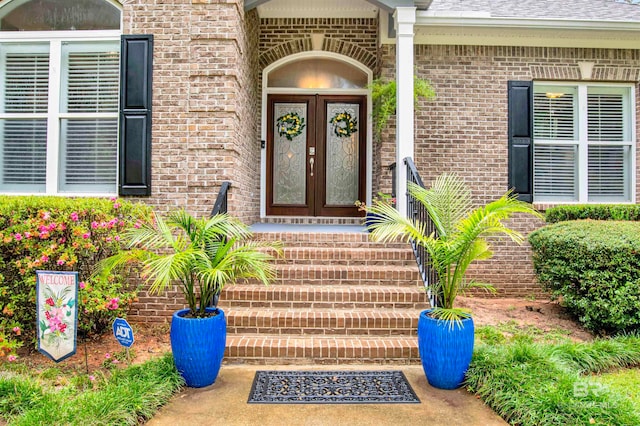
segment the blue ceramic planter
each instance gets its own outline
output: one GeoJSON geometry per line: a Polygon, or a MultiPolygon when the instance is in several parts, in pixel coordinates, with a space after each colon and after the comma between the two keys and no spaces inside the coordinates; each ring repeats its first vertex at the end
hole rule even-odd
{"type": "Polygon", "coordinates": [[[421,311],[418,324],[418,341],[419,351],[424,371],[428,381],[433,387],[444,389],[455,389],[462,385],[473,354],[474,338],[474,327],[473,320],[469,318],[462,320],[462,326],[455,325],[451,326],[447,321],[437,320],[429,316],[430,310],[421,311]]]}
{"type": "Polygon", "coordinates": [[[364,220],[365,226],[369,232],[371,232],[371,228],[370,227],[374,224],[378,223],[380,220],[381,216],[377,214],[373,213],[367,212],[364,220]]]}
{"type": "Polygon", "coordinates": [[[190,309],[179,310],[173,314],[172,319],[170,337],[171,345],[175,366],[185,380],[187,386],[197,388],[211,385],[215,382],[221,365],[226,345],[226,319],[222,310],[215,308],[207,308],[207,312],[216,312],[217,315],[205,318],[184,318],[190,309]]]}

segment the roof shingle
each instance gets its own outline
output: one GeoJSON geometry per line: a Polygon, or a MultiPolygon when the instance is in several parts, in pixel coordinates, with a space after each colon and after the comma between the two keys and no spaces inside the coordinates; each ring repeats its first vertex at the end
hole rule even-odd
{"type": "Polygon", "coordinates": [[[458,14],[466,12],[480,13],[484,12],[493,17],[516,18],[565,19],[580,20],[617,21],[633,22],[640,21],[640,0],[434,0],[430,1],[416,1],[417,5],[428,6],[428,10],[444,14],[448,12],[458,14]]]}

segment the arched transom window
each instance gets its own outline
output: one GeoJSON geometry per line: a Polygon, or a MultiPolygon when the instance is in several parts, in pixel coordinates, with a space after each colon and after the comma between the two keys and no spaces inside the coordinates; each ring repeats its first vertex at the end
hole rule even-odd
{"type": "Polygon", "coordinates": [[[36,193],[77,195],[88,194],[115,194],[117,186],[117,149],[121,12],[114,2],[103,0],[14,0],[0,3],[0,193],[36,193]]]}
{"type": "Polygon", "coordinates": [[[341,61],[330,58],[319,58],[311,57],[288,63],[271,70],[268,76],[268,88],[275,88],[325,89],[350,89],[365,88],[368,82],[368,77],[366,73],[352,65],[341,61]]]}

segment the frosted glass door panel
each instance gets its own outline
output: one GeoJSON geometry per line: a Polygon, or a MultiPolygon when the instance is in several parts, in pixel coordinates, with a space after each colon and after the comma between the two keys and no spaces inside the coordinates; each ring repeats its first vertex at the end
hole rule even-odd
{"type": "Polygon", "coordinates": [[[332,206],[353,206],[358,197],[359,170],[358,166],[360,121],[358,104],[338,103],[331,103],[327,105],[326,152],[326,204],[332,206]]]}
{"type": "Polygon", "coordinates": [[[274,103],[274,149],[273,172],[273,204],[288,205],[304,205],[306,201],[306,157],[307,131],[306,127],[307,117],[307,103],[274,103]]]}

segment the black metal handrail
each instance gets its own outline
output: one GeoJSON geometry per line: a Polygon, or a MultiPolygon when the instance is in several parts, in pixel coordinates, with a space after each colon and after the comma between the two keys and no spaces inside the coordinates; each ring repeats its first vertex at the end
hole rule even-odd
{"type": "Polygon", "coordinates": [[[396,162],[394,162],[388,166],[388,170],[390,171],[392,180],[391,191],[391,196],[394,201],[394,205],[396,204],[395,202],[396,196],[397,170],[396,162]]]}
{"type": "MultiPolygon", "coordinates": [[[[414,240],[410,240],[423,283],[429,299],[431,306],[434,307],[441,305],[442,296],[436,290],[436,286],[438,278],[436,271],[431,267],[430,263],[429,254],[425,247],[419,244],[414,240]]],[[[407,217],[425,224],[427,233],[437,235],[437,231],[433,222],[427,210],[422,203],[421,203],[407,191],[407,217]]],[[[423,188],[425,187],[417,169],[411,157],[407,157],[403,159],[407,167],[407,183],[411,182],[423,188]]]]}
{"type": "Polygon", "coordinates": [[[211,212],[210,216],[214,216],[221,213],[228,213],[228,193],[231,186],[231,182],[224,181],[221,186],[213,208],[211,212]]]}
{"type": "MultiPolygon", "coordinates": [[[[221,186],[216,199],[215,203],[210,215],[212,217],[218,214],[223,214],[228,212],[228,193],[231,186],[231,182],[224,181],[221,186]]],[[[212,297],[207,306],[210,307],[217,307],[220,295],[220,293],[218,290],[212,297]]],[[[226,241],[226,238],[223,239],[226,241]]]]}

